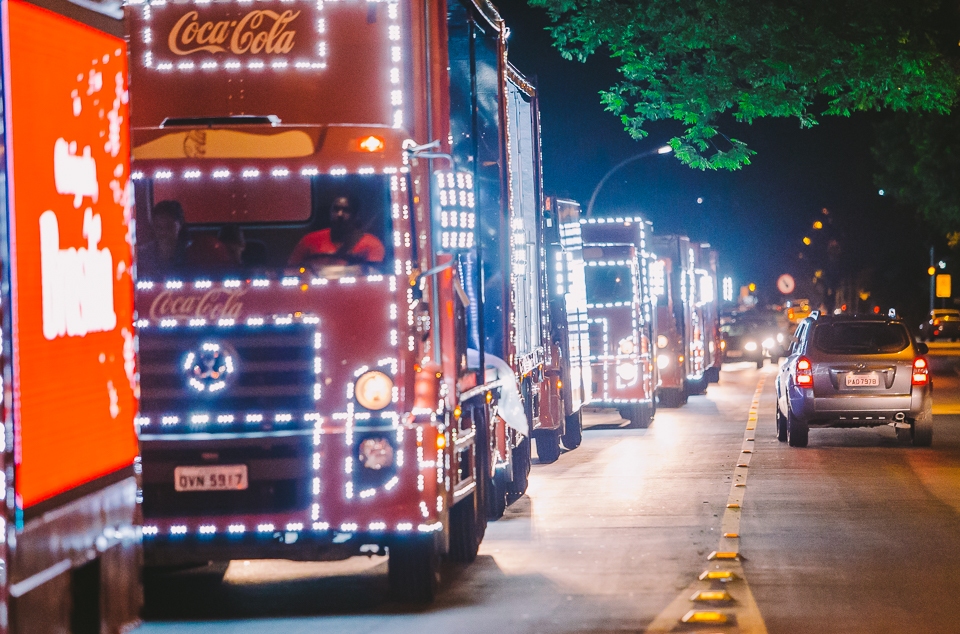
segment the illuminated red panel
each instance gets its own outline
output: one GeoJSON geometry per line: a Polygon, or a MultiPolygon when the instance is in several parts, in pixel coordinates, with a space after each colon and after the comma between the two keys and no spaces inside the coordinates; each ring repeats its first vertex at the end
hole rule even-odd
{"type": "Polygon", "coordinates": [[[129,172],[125,42],[19,0],[4,2],[4,90],[9,191],[13,330],[13,377],[17,503],[27,507],[131,464],[138,450],[133,421],[136,410],[131,263],[127,183],[129,172]]]}

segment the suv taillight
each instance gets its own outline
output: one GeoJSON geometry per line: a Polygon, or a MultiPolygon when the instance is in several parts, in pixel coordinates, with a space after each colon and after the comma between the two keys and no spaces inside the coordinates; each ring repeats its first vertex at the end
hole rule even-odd
{"type": "Polygon", "coordinates": [[[923,357],[918,357],[913,361],[912,376],[912,385],[917,386],[924,386],[928,384],[929,378],[929,370],[927,361],[923,357]]]}
{"type": "Polygon", "coordinates": [[[796,384],[800,387],[809,388],[813,388],[813,373],[811,361],[805,357],[800,357],[796,363],[796,384]]]}

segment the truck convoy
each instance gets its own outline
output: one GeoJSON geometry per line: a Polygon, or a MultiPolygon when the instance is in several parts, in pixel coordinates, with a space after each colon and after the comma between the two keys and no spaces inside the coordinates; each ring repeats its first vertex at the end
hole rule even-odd
{"type": "Polygon", "coordinates": [[[125,6],[131,48],[132,136],[138,249],[136,298],[141,399],[142,505],[145,564],[150,568],[241,558],[330,559],[389,552],[389,588],[399,600],[426,601],[435,593],[438,557],[467,562],[475,557],[487,523],[525,491],[534,438],[542,462],[580,444],[580,406],[589,399],[590,383],[576,236],[569,234],[572,203],[547,208],[542,190],[537,91],[506,59],[506,26],[489,2],[405,0],[375,2],[282,0],[173,3],[160,0],[133,0],[125,6]],[[569,266],[561,286],[539,264],[551,255],[569,266]]]}
{"type": "MultiPolygon", "coordinates": [[[[653,235],[652,246],[656,261],[651,266],[652,285],[657,307],[657,365],[659,370],[658,403],[665,407],[678,407],[686,403],[688,396],[705,392],[707,382],[705,373],[708,367],[705,315],[697,308],[698,302],[705,305],[717,302],[716,292],[710,300],[704,299],[698,278],[698,247],[683,235],[653,235]]],[[[711,314],[718,315],[715,308],[711,314]]]]}

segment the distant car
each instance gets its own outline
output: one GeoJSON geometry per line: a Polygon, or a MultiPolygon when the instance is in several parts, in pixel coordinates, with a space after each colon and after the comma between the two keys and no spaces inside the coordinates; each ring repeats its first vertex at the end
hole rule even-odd
{"type": "Polygon", "coordinates": [[[807,446],[809,429],[813,427],[853,428],[893,425],[900,441],[910,441],[917,446],[929,446],[932,441],[932,383],[925,355],[928,351],[925,343],[914,343],[905,324],[899,319],[874,316],[821,316],[813,313],[798,326],[787,357],[781,366],[776,383],[777,399],[776,415],[778,439],[796,447],[807,446]]]}
{"type": "Polygon", "coordinates": [[[960,310],[954,309],[936,309],[931,312],[928,320],[920,324],[919,331],[921,340],[932,341],[936,339],[949,339],[955,342],[960,336],[960,310]]]}
{"type": "Polygon", "coordinates": [[[784,354],[786,337],[776,315],[754,315],[738,317],[735,321],[721,326],[721,346],[724,362],[748,361],[755,362],[758,368],[762,368],[766,358],[777,360],[784,354]]]}

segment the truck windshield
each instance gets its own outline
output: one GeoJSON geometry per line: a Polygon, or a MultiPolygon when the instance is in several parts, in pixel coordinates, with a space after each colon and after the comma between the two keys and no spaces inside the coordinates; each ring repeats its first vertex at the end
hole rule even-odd
{"type": "Polygon", "coordinates": [[[181,181],[140,181],[137,186],[137,255],[138,277],[149,279],[188,276],[223,276],[259,269],[311,268],[318,275],[338,276],[388,272],[392,267],[392,237],[389,177],[384,175],[304,176],[298,174],[287,177],[239,178],[222,186],[208,182],[203,187],[181,181]]]}
{"type": "Polygon", "coordinates": [[[634,298],[634,290],[633,271],[629,266],[586,266],[585,271],[585,277],[587,293],[587,302],[591,305],[599,305],[611,303],[631,303],[634,298]]]}
{"type": "Polygon", "coordinates": [[[814,332],[814,341],[817,348],[823,352],[830,354],[888,354],[902,351],[910,345],[909,335],[903,325],[895,323],[873,322],[840,322],[832,323],[818,324],[814,332]]]}

